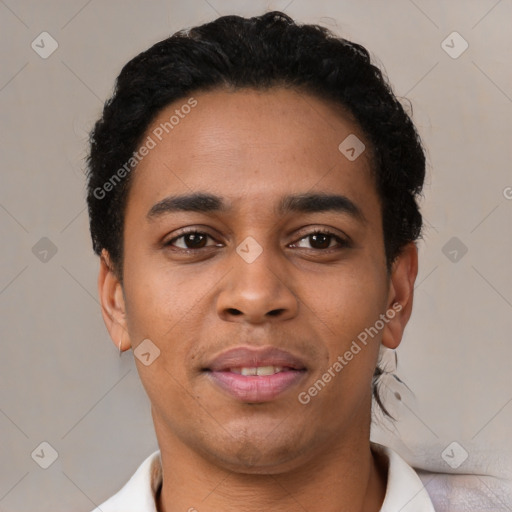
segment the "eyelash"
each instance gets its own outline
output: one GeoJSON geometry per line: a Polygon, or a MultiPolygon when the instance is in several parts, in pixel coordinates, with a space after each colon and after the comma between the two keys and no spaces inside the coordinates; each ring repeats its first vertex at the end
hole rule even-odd
{"type": "MultiPolygon", "coordinates": [[[[349,239],[345,239],[326,229],[317,229],[300,236],[301,237],[291,244],[296,244],[314,235],[324,235],[333,238],[338,243],[338,247],[329,247],[324,249],[310,248],[301,248],[312,251],[319,251],[325,253],[329,253],[334,250],[338,250],[350,247],[350,243],[349,239]]],[[[214,245],[198,248],[186,248],[188,249],[172,246],[176,241],[181,239],[188,235],[204,235],[213,240],[215,240],[212,236],[205,232],[194,229],[184,231],[163,244],[166,247],[172,247],[172,250],[188,254],[213,247],[218,247],[218,245],[214,245]]]]}

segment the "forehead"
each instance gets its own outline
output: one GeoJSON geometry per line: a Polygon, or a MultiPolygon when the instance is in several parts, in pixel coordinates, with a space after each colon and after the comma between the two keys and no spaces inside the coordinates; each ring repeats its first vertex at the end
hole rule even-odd
{"type": "Polygon", "coordinates": [[[371,170],[370,152],[364,136],[357,124],[334,105],[306,93],[289,89],[276,88],[263,91],[248,89],[233,91],[219,90],[195,94],[177,101],[162,110],[147,129],[142,141],[150,140],[153,147],[138,165],[134,173],[131,194],[136,191],[137,201],[154,202],[170,194],[187,193],[198,190],[207,191],[232,199],[232,204],[245,200],[268,201],[270,197],[316,190],[328,191],[335,188],[356,200],[363,200],[369,194],[375,195],[371,170]],[[359,150],[365,145],[366,149],[353,161],[339,147],[346,140],[360,142],[359,150]]]}

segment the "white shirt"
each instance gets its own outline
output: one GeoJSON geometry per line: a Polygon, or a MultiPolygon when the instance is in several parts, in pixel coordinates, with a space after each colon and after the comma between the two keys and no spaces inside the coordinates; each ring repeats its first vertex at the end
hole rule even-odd
{"type": "MultiPolygon", "coordinates": [[[[385,497],[380,512],[436,512],[422,482],[414,470],[395,452],[389,448],[373,443],[372,450],[382,455],[388,462],[388,477],[385,497]]],[[[162,482],[162,471],[160,451],[154,451],[139,467],[131,478],[121,490],[97,508],[92,512],[157,512],[155,501],[155,495],[162,482]]]]}

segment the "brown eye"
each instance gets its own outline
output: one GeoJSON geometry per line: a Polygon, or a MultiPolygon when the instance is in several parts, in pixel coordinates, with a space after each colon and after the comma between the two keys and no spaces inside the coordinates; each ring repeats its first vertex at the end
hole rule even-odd
{"type": "Polygon", "coordinates": [[[188,250],[199,249],[203,248],[207,246],[215,245],[215,243],[208,243],[209,239],[213,241],[211,237],[208,234],[200,232],[189,232],[176,237],[169,241],[166,245],[172,246],[181,249],[188,250]]]}
{"type": "Polygon", "coordinates": [[[332,236],[326,234],[321,233],[317,234],[309,235],[310,243],[311,246],[316,249],[324,249],[329,247],[331,242],[332,236]]]}
{"type": "Polygon", "coordinates": [[[342,248],[348,246],[348,243],[343,239],[332,233],[315,232],[303,237],[297,242],[293,244],[296,247],[309,249],[322,250],[334,248],[342,248]]]}
{"type": "Polygon", "coordinates": [[[205,246],[207,239],[207,235],[202,234],[198,233],[189,233],[183,237],[185,245],[189,248],[200,248],[205,246]]]}

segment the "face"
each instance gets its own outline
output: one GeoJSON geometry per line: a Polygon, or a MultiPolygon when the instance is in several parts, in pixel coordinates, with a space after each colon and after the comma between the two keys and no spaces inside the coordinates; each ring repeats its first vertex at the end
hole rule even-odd
{"type": "Polygon", "coordinates": [[[415,248],[402,253],[389,275],[386,268],[380,204],[370,169],[369,147],[357,125],[329,104],[306,94],[280,89],[261,92],[250,90],[231,92],[217,91],[193,95],[197,104],[191,109],[180,109],[187,99],[174,103],[160,113],[146,133],[157,143],[135,169],[125,212],[123,287],[103,262],[99,280],[105,317],[113,339],[136,350],[144,339],[151,352],[157,347],[161,354],[148,365],[135,358],[140,377],[150,399],[159,443],[178,445],[224,467],[250,472],[273,472],[302,463],[336,448],[340,441],[368,435],[371,399],[371,382],[381,342],[394,348],[399,342],[408,314],[415,272],[415,248]],[[337,148],[351,133],[366,144],[366,151],[351,161],[337,148]],[[177,110],[189,110],[166,134],[161,127],[177,110]],[[379,332],[362,344],[363,332],[372,326],[379,332]],[[402,303],[401,312],[383,317],[396,301],[402,303]]]}

